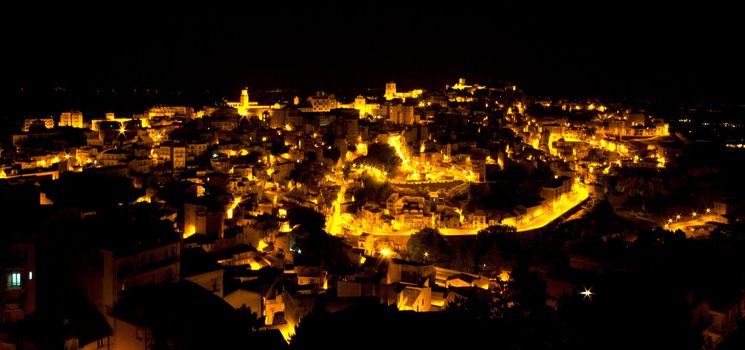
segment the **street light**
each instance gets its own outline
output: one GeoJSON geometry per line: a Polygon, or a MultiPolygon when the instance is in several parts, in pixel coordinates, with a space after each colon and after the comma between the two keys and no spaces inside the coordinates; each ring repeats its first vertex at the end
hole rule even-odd
{"type": "Polygon", "coordinates": [[[581,295],[583,295],[583,301],[585,298],[589,298],[591,302],[592,301],[592,297],[595,293],[594,294],[591,290],[592,287],[588,288],[584,288],[584,291],[580,292],[581,295]]]}

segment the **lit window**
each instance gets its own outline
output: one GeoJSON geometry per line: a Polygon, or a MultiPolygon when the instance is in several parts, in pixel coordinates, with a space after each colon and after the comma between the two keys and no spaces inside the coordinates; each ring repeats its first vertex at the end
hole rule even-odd
{"type": "Polygon", "coordinates": [[[7,289],[17,289],[21,287],[21,273],[19,272],[12,272],[8,274],[8,278],[7,289]]]}

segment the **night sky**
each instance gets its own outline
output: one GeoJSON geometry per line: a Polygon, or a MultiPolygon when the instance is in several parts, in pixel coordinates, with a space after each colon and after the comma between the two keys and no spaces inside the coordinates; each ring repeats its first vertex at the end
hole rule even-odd
{"type": "Polygon", "coordinates": [[[5,90],[59,87],[67,89],[152,88],[229,93],[246,84],[254,89],[293,88],[308,90],[382,86],[387,80],[395,80],[403,87],[438,87],[461,76],[480,82],[512,81],[524,87],[528,93],[574,96],[621,96],[681,100],[693,99],[743,101],[743,80],[742,29],[737,26],[739,10],[707,4],[670,6],[665,8],[603,2],[602,7],[569,5],[557,0],[545,5],[522,1],[485,4],[458,2],[443,6],[431,1],[409,5],[369,2],[342,4],[314,1],[298,6],[275,1],[270,5],[257,5],[253,1],[240,5],[190,5],[180,3],[174,8],[102,4],[92,6],[24,5],[19,9],[7,9],[0,14],[0,30],[3,44],[2,85],[5,90]]]}

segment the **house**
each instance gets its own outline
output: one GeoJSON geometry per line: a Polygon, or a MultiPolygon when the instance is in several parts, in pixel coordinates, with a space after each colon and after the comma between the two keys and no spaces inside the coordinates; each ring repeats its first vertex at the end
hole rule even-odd
{"type": "Polygon", "coordinates": [[[420,263],[398,259],[392,259],[388,266],[386,277],[387,284],[397,283],[398,282],[417,285],[428,286],[430,281],[434,281],[435,271],[433,264],[420,263]]]}
{"type": "Polygon", "coordinates": [[[489,285],[489,280],[481,276],[463,273],[459,273],[448,277],[446,281],[446,287],[476,287],[484,289],[488,289],[489,285]]]}
{"type": "Polygon", "coordinates": [[[181,278],[193,282],[214,293],[219,297],[223,297],[223,279],[224,271],[222,266],[215,261],[213,257],[201,248],[191,248],[181,250],[181,278]]]}
{"type": "Polygon", "coordinates": [[[273,269],[263,269],[259,271],[248,271],[239,273],[239,280],[241,281],[237,288],[226,293],[224,299],[232,306],[237,309],[244,307],[248,308],[259,315],[265,317],[265,325],[273,325],[275,322],[275,314],[284,312],[284,305],[281,292],[283,277],[283,270],[273,269]]]}
{"type": "Polygon", "coordinates": [[[147,286],[134,290],[116,304],[112,313],[114,321],[113,332],[114,343],[117,349],[151,349],[160,342],[166,342],[175,348],[196,349],[240,348],[248,345],[250,334],[247,330],[251,327],[238,311],[220,297],[198,285],[188,281],[177,282],[147,286]]]}
{"type": "Polygon", "coordinates": [[[80,291],[75,289],[62,291],[63,298],[51,301],[53,306],[36,312],[21,320],[12,324],[0,325],[0,349],[74,349],[81,350],[110,349],[115,348],[112,339],[113,332],[105,317],[97,309],[80,291]]]}
{"type": "Polygon", "coordinates": [[[13,244],[5,249],[0,249],[0,324],[10,323],[21,320],[27,315],[36,311],[36,282],[34,274],[36,271],[35,265],[36,259],[34,246],[30,244],[13,244]]]}
{"type": "Polygon", "coordinates": [[[151,284],[176,281],[180,279],[180,264],[181,246],[179,240],[179,233],[174,231],[172,222],[138,215],[125,211],[109,217],[98,215],[84,219],[81,233],[93,246],[90,254],[81,255],[75,263],[76,274],[83,292],[103,315],[108,316],[113,307],[130,289],[151,284]],[[107,235],[100,235],[101,230],[106,230],[107,235]],[[118,225],[111,225],[115,221],[118,225]]]}
{"type": "Polygon", "coordinates": [[[721,292],[711,297],[708,310],[709,325],[703,332],[706,348],[714,348],[720,343],[729,335],[736,330],[739,321],[745,317],[745,292],[738,291],[726,294],[721,292]]]}
{"type": "Polygon", "coordinates": [[[397,306],[400,311],[407,311],[425,312],[430,311],[431,305],[431,297],[432,291],[429,286],[424,287],[412,286],[402,286],[403,288],[398,294],[397,306]]]}

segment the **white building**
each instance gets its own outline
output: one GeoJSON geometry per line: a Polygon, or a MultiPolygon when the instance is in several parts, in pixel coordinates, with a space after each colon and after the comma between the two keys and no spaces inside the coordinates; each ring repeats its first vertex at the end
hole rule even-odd
{"type": "Polygon", "coordinates": [[[28,132],[34,124],[43,125],[47,129],[52,129],[55,127],[55,123],[52,117],[48,117],[44,118],[28,118],[24,119],[23,132],[28,132]]]}
{"type": "Polygon", "coordinates": [[[70,111],[61,113],[60,118],[59,125],[60,127],[67,126],[65,127],[83,128],[84,126],[83,116],[82,112],[78,111],[70,111]]]}

